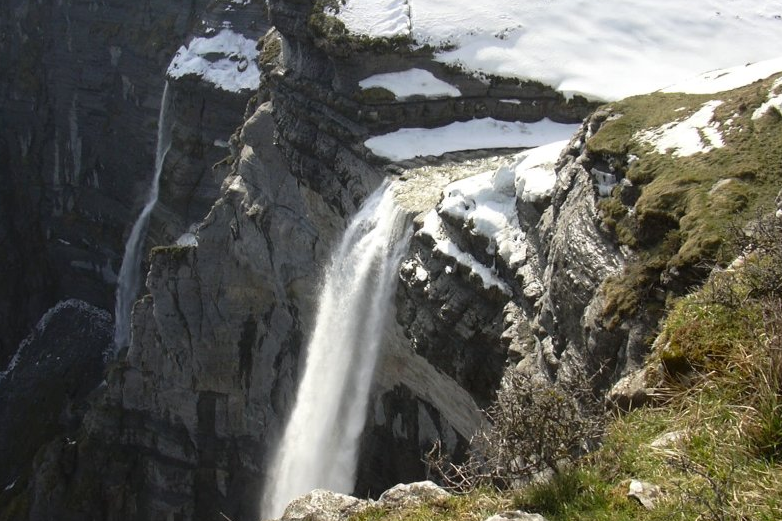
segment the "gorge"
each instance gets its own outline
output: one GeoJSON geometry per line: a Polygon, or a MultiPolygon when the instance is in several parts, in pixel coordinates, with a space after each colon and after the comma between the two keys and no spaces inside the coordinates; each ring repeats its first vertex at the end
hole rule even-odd
{"type": "MultiPolygon", "coordinates": [[[[727,215],[746,215],[772,203],[782,184],[775,170],[780,61],[770,60],[781,42],[774,12],[735,2],[736,17],[709,14],[697,19],[714,34],[741,34],[730,52],[702,53],[705,31],[674,39],[684,13],[645,1],[635,3],[661,24],[613,23],[604,29],[634,50],[662,41],[655,58],[671,67],[657,74],[641,55],[643,89],[609,67],[629,56],[581,56],[588,71],[552,60],[545,76],[501,74],[491,67],[517,63],[516,45],[531,45],[527,57],[539,56],[525,25],[464,29],[485,17],[466,4],[459,20],[426,11],[429,2],[389,2],[399,10],[395,32],[377,36],[357,22],[375,19],[346,4],[337,14],[330,2],[234,0],[147,3],[13,0],[0,6],[0,53],[9,61],[0,70],[0,176],[0,260],[6,268],[0,276],[0,419],[0,520],[251,520],[278,517],[290,499],[317,486],[374,498],[395,484],[427,478],[424,456],[437,442],[454,461],[463,459],[509,368],[545,384],[587,378],[600,402],[644,365],[666,305],[704,279],[702,263],[713,259],[727,215]],[[601,106],[597,94],[606,91],[605,101],[656,89],[706,70],[737,65],[738,74],[755,75],[715,90],[671,90],[601,106]],[[675,125],[697,145],[691,156],[661,138],[675,125]],[[668,52],[694,60],[697,70],[662,60],[668,52]],[[739,45],[748,34],[765,45],[739,45]],[[432,35],[450,23],[456,32],[432,35]],[[694,172],[681,181],[671,173],[694,172]]],[[[524,12],[553,34],[615,18],[598,9],[594,16],[575,5],[571,12],[524,12]]],[[[726,83],[732,73],[713,74],[726,83]]]]}

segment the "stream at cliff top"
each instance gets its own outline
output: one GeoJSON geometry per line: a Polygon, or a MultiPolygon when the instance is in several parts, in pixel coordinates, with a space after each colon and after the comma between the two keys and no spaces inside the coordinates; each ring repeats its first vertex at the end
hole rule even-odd
{"type": "Polygon", "coordinates": [[[159,191],[159,182],[165,159],[171,145],[172,123],[169,119],[169,85],[167,81],[164,86],[158,120],[157,139],[155,158],[155,169],[153,178],[144,208],[134,224],[126,244],[117,284],[115,306],[115,320],[114,343],[117,350],[125,346],[129,345],[131,312],[132,305],[138,293],[141,275],[141,263],[144,243],[151,213],[158,199],[159,191]]]}
{"type": "Polygon", "coordinates": [[[409,215],[395,203],[392,183],[385,181],[367,200],[351,221],[325,272],[314,329],[309,341],[305,369],[298,389],[294,407],[267,473],[261,508],[262,519],[279,518],[290,500],[317,488],[350,494],[354,488],[360,435],[363,429],[375,364],[396,286],[399,266],[411,234],[409,215]]]}

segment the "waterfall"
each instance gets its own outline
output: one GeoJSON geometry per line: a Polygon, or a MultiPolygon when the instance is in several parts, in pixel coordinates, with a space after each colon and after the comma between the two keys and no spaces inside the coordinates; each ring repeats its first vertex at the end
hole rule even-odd
{"type": "Polygon", "coordinates": [[[291,500],[316,488],[322,488],[349,494],[354,488],[359,439],[364,426],[371,382],[385,324],[389,314],[398,276],[398,269],[411,233],[407,214],[395,204],[392,183],[384,182],[368,199],[350,223],[326,271],[319,299],[315,325],[306,353],[306,363],[293,410],[267,474],[261,509],[262,519],[278,518],[291,500]]]}
{"type": "Polygon", "coordinates": [[[115,348],[119,349],[129,344],[130,336],[130,328],[131,308],[139,290],[142,253],[148,225],[151,213],[158,199],[159,191],[159,182],[166,154],[170,150],[172,124],[169,120],[169,85],[167,81],[164,88],[158,117],[157,140],[155,158],[155,169],[153,178],[144,208],[134,224],[126,244],[117,284],[115,308],[115,327],[114,338],[115,348]]]}

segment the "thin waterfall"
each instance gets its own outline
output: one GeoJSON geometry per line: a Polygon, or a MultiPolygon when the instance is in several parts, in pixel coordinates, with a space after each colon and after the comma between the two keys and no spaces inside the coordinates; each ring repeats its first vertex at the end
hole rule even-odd
{"type": "Polygon", "coordinates": [[[370,196],[350,223],[326,271],[319,300],[315,325],[306,353],[306,363],[292,412],[267,474],[261,508],[262,519],[278,518],[291,500],[316,488],[323,488],[342,493],[353,492],[356,470],[359,439],[363,429],[376,359],[398,278],[398,269],[411,233],[408,215],[395,204],[392,184],[386,181],[370,196]]]}
{"type": "Polygon", "coordinates": [[[159,182],[165,159],[171,145],[172,124],[169,120],[169,85],[167,81],[164,87],[158,119],[157,140],[155,156],[155,169],[153,178],[144,208],[134,224],[126,244],[117,284],[115,308],[115,324],[114,341],[116,350],[129,345],[130,331],[131,308],[139,290],[143,249],[150,216],[159,196],[159,182]]]}

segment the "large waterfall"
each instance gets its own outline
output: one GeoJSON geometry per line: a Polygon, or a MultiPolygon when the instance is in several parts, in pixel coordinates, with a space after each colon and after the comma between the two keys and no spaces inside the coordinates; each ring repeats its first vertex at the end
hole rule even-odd
{"type": "Polygon", "coordinates": [[[115,306],[115,323],[114,342],[117,350],[129,344],[130,331],[131,307],[138,293],[141,274],[141,264],[144,242],[151,213],[158,199],[159,191],[159,181],[166,155],[171,145],[171,136],[172,124],[169,120],[169,85],[167,81],[164,88],[158,118],[157,139],[154,175],[144,208],[134,224],[125,246],[124,254],[118,278],[115,306]]]}
{"type": "Polygon", "coordinates": [[[386,181],[368,199],[350,223],[327,271],[319,299],[315,327],[308,345],[306,363],[293,410],[267,475],[261,510],[264,519],[278,518],[291,500],[316,488],[322,488],[349,494],[354,488],[359,439],[364,425],[370,387],[384,327],[389,314],[399,266],[410,235],[410,227],[406,213],[395,204],[392,184],[386,181]]]}

